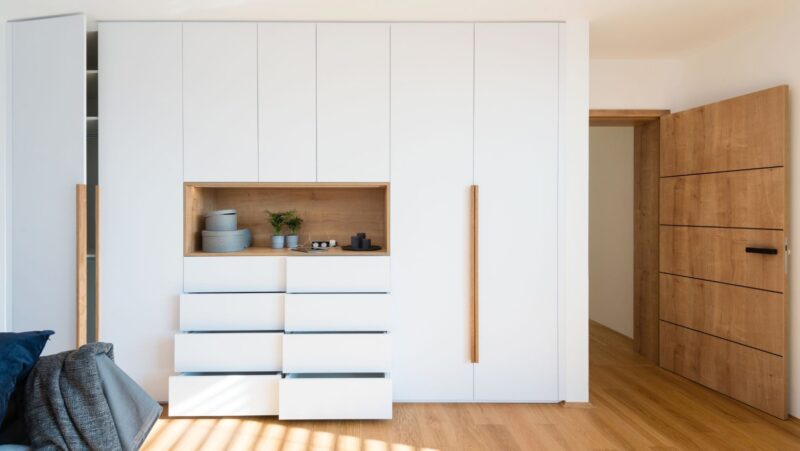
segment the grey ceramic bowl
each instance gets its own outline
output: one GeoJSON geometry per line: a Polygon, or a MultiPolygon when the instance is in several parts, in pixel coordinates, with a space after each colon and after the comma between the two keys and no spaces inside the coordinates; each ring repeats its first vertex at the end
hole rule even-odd
{"type": "Polygon", "coordinates": [[[203,251],[216,253],[233,252],[241,251],[247,247],[249,230],[243,228],[242,230],[226,231],[202,231],[202,245],[203,251]]]}
{"type": "Polygon", "coordinates": [[[205,217],[205,230],[210,231],[237,231],[237,213],[235,209],[231,209],[229,210],[220,210],[208,213],[205,217]]]}

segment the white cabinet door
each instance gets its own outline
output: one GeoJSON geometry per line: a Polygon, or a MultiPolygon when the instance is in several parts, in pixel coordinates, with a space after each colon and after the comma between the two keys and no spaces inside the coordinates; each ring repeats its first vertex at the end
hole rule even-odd
{"type": "Polygon", "coordinates": [[[269,182],[316,182],[316,25],[307,23],[264,23],[258,25],[258,72],[259,180],[269,182]]]}
{"type": "Polygon", "coordinates": [[[99,29],[99,104],[102,126],[99,136],[100,233],[99,237],[100,291],[100,340],[114,343],[116,362],[156,400],[167,400],[167,382],[172,370],[174,332],[178,324],[178,296],[182,290],[183,214],[181,107],[181,23],[101,22],[99,29]]]}
{"type": "Polygon", "coordinates": [[[558,65],[558,25],[554,23],[519,23],[515,24],[477,24],[475,30],[475,157],[476,183],[480,186],[479,249],[480,298],[479,319],[479,362],[475,367],[475,396],[478,401],[556,401],[558,397],[557,285],[558,65]]]}
{"type": "Polygon", "coordinates": [[[470,361],[470,186],[473,180],[473,24],[392,24],[392,262],[394,363],[392,372],[395,399],[403,401],[465,401],[473,398],[473,370],[470,361]]]}
{"type": "Polygon", "coordinates": [[[257,24],[251,23],[200,22],[183,24],[184,180],[190,181],[258,181],[257,78],[257,24]]]}
{"type": "Polygon", "coordinates": [[[390,29],[388,24],[370,23],[326,23],[317,25],[317,76],[318,114],[317,118],[318,134],[317,175],[319,181],[327,182],[346,181],[389,181],[390,154],[389,150],[390,132],[390,29]]]}
{"type": "Polygon", "coordinates": [[[45,347],[44,354],[50,354],[74,348],[76,343],[76,184],[86,183],[86,32],[84,15],[67,16],[9,23],[9,127],[11,208],[10,265],[12,321],[14,331],[51,329],[56,332],[45,347]]]}

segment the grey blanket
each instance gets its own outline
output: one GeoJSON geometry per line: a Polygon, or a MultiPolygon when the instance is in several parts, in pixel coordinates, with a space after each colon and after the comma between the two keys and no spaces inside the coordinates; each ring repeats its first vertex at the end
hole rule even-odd
{"type": "Polygon", "coordinates": [[[76,350],[43,357],[38,362],[29,375],[26,383],[24,414],[32,446],[37,449],[82,450],[134,450],[139,448],[161,412],[161,407],[113,363],[113,346],[107,343],[91,343],[76,350]]]}

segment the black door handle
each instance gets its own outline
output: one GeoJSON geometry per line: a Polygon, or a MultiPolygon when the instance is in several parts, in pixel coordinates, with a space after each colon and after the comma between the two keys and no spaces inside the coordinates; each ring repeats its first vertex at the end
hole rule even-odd
{"type": "Polygon", "coordinates": [[[774,248],[749,247],[746,247],[745,251],[748,253],[764,254],[771,255],[776,255],[778,254],[778,250],[774,248]]]}

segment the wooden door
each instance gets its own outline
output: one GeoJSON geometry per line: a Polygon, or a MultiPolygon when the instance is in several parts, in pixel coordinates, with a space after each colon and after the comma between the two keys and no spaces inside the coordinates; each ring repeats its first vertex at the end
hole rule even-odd
{"type": "Polygon", "coordinates": [[[12,323],[14,331],[51,329],[56,332],[45,346],[45,355],[75,348],[76,342],[76,245],[77,228],[76,223],[76,184],[86,184],[86,34],[85,17],[80,15],[9,22],[9,77],[10,111],[11,215],[11,275],[12,323]]]}
{"type": "Polygon", "coordinates": [[[161,402],[167,400],[167,381],[172,372],[174,332],[178,323],[178,297],[183,287],[183,177],[181,79],[181,24],[166,22],[100,22],[99,27],[99,105],[102,116],[102,131],[99,135],[99,184],[101,188],[99,245],[100,251],[100,340],[114,343],[115,361],[153,397],[161,402]]]}
{"type": "Polygon", "coordinates": [[[786,418],[787,376],[786,294],[787,166],[788,139],[787,106],[788,87],[782,86],[661,117],[660,191],[660,362],[661,366],[778,417],[786,418]]]}
{"type": "Polygon", "coordinates": [[[258,23],[258,69],[259,181],[270,182],[316,182],[316,25],[312,23],[258,23]]]}
{"type": "Polygon", "coordinates": [[[473,182],[473,24],[392,24],[392,216],[391,237],[392,241],[393,367],[392,373],[394,398],[399,401],[469,401],[473,399],[473,367],[470,361],[470,186],[473,182]]]}
{"type": "Polygon", "coordinates": [[[521,23],[517,24],[475,24],[475,179],[479,189],[479,247],[478,362],[475,366],[475,397],[477,401],[528,402],[558,401],[558,395],[558,263],[558,68],[558,23],[521,23]]]}
{"type": "Polygon", "coordinates": [[[317,25],[317,175],[319,182],[389,181],[390,150],[390,25],[383,23],[322,23],[317,25]]]}
{"type": "Polygon", "coordinates": [[[184,175],[186,180],[195,182],[206,181],[217,182],[258,181],[258,144],[257,23],[196,22],[183,24],[183,81],[184,175]]]}

